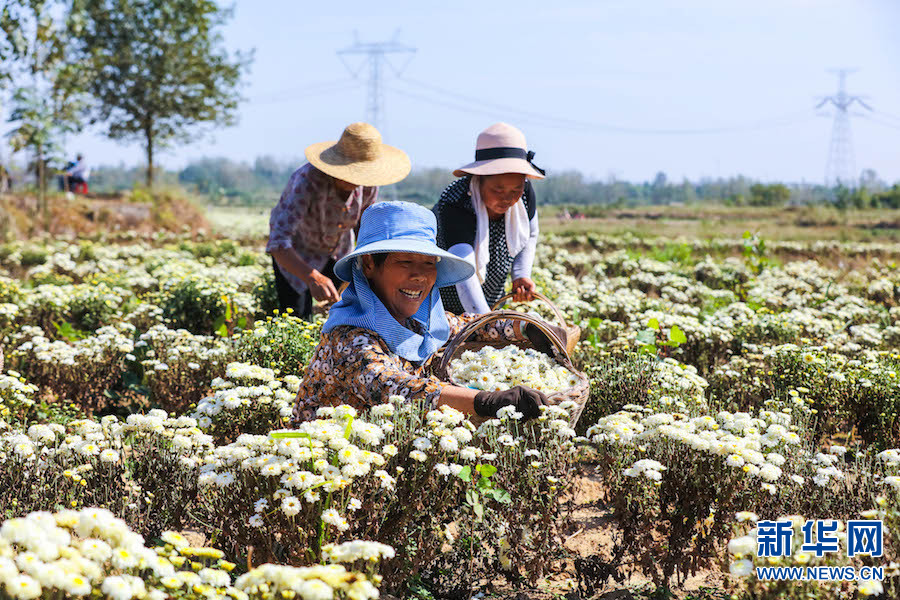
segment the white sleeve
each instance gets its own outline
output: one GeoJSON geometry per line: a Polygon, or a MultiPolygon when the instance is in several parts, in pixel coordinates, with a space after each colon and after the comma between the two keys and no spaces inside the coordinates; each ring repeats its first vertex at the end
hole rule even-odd
{"type": "MultiPolygon", "coordinates": [[[[477,274],[473,274],[471,277],[455,285],[459,298],[465,312],[469,313],[482,314],[490,312],[490,308],[487,304],[485,297],[478,279],[477,274]]],[[[449,252],[474,264],[474,249],[470,244],[460,243],[449,248],[449,252]]]]}
{"type": "Polygon", "coordinates": [[[514,259],[512,267],[512,276],[513,280],[524,277],[530,278],[535,258],[538,234],[539,234],[538,216],[536,213],[530,222],[530,236],[526,245],[523,249],[514,259]]]}

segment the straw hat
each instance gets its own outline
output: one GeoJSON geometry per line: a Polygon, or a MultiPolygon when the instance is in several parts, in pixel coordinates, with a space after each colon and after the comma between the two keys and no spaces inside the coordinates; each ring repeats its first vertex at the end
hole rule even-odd
{"type": "Polygon", "coordinates": [[[474,266],[469,262],[438,247],[435,242],[437,223],[433,212],[417,204],[401,201],[386,201],[373,204],[363,212],[360,223],[359,235],[356,249],[336,262],[334,272],[341,280],[348,281],[352,280],[352,263],[360,255],[396,252],[403,252],[430,255],[438,258],[435,287],[442,287],[454,284],[469,278],[474,272],[474,266]]]}
{"type": "Polygon", "coordinates": [[[490,126],[479,134],[476,143],[475,161],[459,168],[452,172],[454,176],[461,177],[467,174],[476,175],[493,175],[509,173],[519,173],[534,179],[543,179],[545,175],[543,170],[537,167],[531,162],[535,152],[528,152],[524,134],[516,128],[508,124],[500,122],[490,126]]]}
{"type": "Polygon", "coordinates": [[[347,126],[337,142],[331,141],[313,144],[306,148],[305,153],[307,159],[313,166],[331,176],[353,184],[365,186],[379,186],[395,183],[405,178],[411,170],[410,159],[402,150],[382,143],[381,134],[371,124],[358,122],[347,126]]]}

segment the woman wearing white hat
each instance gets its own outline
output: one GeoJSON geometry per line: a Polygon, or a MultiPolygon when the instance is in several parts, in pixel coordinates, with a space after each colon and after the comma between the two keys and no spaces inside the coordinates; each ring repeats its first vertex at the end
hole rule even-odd
{"type": "MultiPolygon", "coordinates": [[[[439,380],[430,373],[435,353],[477,315],[457,316],[445,312],[438,289],[472,276],[473,264],[441,249],[435,244],[436,223],[434,215],[421,205],[405,202],[381,202],[366,210],[362,217],[358,248],[337,262],[334,270],[338,277],[348,283],[340,301],[331,307],[320,341],[311,358],[297,395],[294,416],[295,423],[312,419],[320,407],[347,404],[361,411],[386,402],[392,394],[423,401],[432,408],[447,405],[466,413],[487,417],[495,416],[500,407],[512,405],[527,418],[537,417],[547,398],[540,392],[519,385],[507,390],[483,391],[460,387],[439,380]]],[[[520,322],[498,321],[485,334],[489,337],[505,339],[528,339],[549,353],[549,342],[543,333],[529,325],[519,329],[520,322]]]]}
{"type": "Polygon", "coordinates": [[[480,132],[476,144],[475,161],[454,170],[454,175],[461,178],[446,188],[433,209],[438,223],[437,243],[442,248],[473,263],[476,272],[466,280],[441,290],[444,306],[455,314],[488,312],[504,293],[507,279],[512,273],[512,290],[517,301],[532,300],[535,289],[531,276],[538,235],[538,222],[535,193],[529,179],[543,179],[545,172],[531,163],[534,153],[528,151],[524,134],[514,127],[505,123],[497,123],[480,132]]]}
{"type": "Polygon", "coordinates": [[[309,162],[292,175],[278,203],[270,214],[270,237],[265,250],[272,255],[276,287],[282,311],[290,308],[305,319],[311,314],[313,300],[335,302],[340,298],[337,289],[341,283],[333,271],[334,263],[351,251],[361,215],[366,208],[377,201],[377,186],[392,184],[405,178],[410,170],[410,160],[403,151],[382,143],[380,133],[370,124],[359,122],[347,126],[339,140],[314,144],[306,148],[305,154],[309,162]]]}

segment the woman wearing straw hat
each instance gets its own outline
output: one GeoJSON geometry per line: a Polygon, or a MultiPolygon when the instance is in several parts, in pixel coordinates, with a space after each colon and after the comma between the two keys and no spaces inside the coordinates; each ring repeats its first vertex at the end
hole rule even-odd
{"type": "Polygon", "coordinates": [[[437,218],[438,228],[437,242],[440,247],[473,263],[476,269],[472,277],[440,291],[446,308],[457,315],[464,312],[487,313],[503,294],[507,278],[512,273],[512,290],[516,301],[532,300],[535,287],[531,277],[538,235],[538,222],[535,193],[529,179],[544,179],[544,172],[531,162],[534,152],[528,152],[525,137],[520,130],[505,123],[495,123],[480,133],[477,139],[474,161],[455,170],[453,174],[460,178],[445,189],[433,210],[437,218]]]}
{"type": "Polygon", "coordinates": [[[305,154],[309,162],[292,175],[270,218],[270,234],[266,250],[272,257],[277,292],[282,310],[291,309],[305,319],[312,313],[313,300],[335,302],[340,298],[337,289],[341,282],[332,273],[335,261],[346,255],[353,247],[354,231],[358,229],[360,216],[366,208],[377,201],[377,186],[392,184],[403,179],[410,172],[410,160],[403,151],[382,143],[380,133],[370,124],[359,122],[347,126],[339,140],[314,144],[306,148],[305,154]]]}
{"type": "MultiPolygon", "coordinates": [[[[349,284],[340,301],[332,306],[298,393],[294,414],[294,423],[313,419],[319,407],[347,404],[361,411],[386,402],[392,394],[422,401],[432,408],[446,404],[465,413],[494,416],[500,407],[512,405],[527,418],[537,417],[547,397],[537,391],[520,386],[501,391],[479,391],[442,382],[429,373],[435,352],[477,315],[455,316],[444,311],[439,288],[470,278],[474,267],[468,262],[440,249],[435,243],[436,224],[434,216],[428,209],[409,202],[381,202],[363,212],[357,249],[335,263],[334,273],[349,284]]],[[[496,339],[530,339],[544,334],[529,326],[519,331],[519,322],[497,321],[484,335],[496,339]]]]}

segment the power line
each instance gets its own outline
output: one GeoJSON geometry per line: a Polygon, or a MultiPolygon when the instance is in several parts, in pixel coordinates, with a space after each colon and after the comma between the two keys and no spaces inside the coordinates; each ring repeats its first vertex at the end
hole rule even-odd
{"type": "Polygon", "coordinates": [[[865,119],[879,124],[887,127],[895,129],[900,130],[900,123],[893,123],[889,121],[881,119],[871,115],[867,114],[859,115],[865,119]]]}
{"type": "Polygon", "coordinates": [[[550,128],[569,131],[583,131],[587,129],[594,131],[643,135],[707,135],[745,131],[753,131],[794,125],[805,115],[809,121],[808,113],[805,111],[745,124],[724,127],[668,129],[624,127],[605,123],[599,123],[544,116],[539,114],[481,100],[422,82],[401,77],[399,81],[425,89],[433,90],[451,98],[455,98],[476,106],[452,102],[446,99],[437,99],[398,88],[393,85],[389,88],[392,92],[433,104],[473,114],[489,115],[496,118],[499,110],[507,120],[511,117],[523,122],[550,128]],[[495,110],[486,110],[477,106],[493,107],[495,110]]]}
{"type": "Polygon", "coordinates": [[[275,91],[257,96],[252,99],[250,103],[267,103],[287,101],[292,99],[334,92],[341,91],[350,87],[358,87],[360,83],[356,80],[351,78],[344,78],[346,79],[317,83],[304,86],[275,91]]]}
{"type": "Polygon", "coordinates": [[[330,91],[333,87],[343,86],[348,84],[359,85],[359,82],[351,77],[346,77],[342,79],[336,79],[332,81],[323,81],[316,83],[310,83],[306,85],[263,93],[253,98],[252,102],[268,102],[271,100],[279,100],[285,96],[302,95],[310,95],[330,91]]]}
{"type": "Polygon", "coordinates": [[[873,109],[871,111],[880,116],[900,122],[900,116],[895,116],[889,113],[886,113],[882,111],[873,109]]]}

